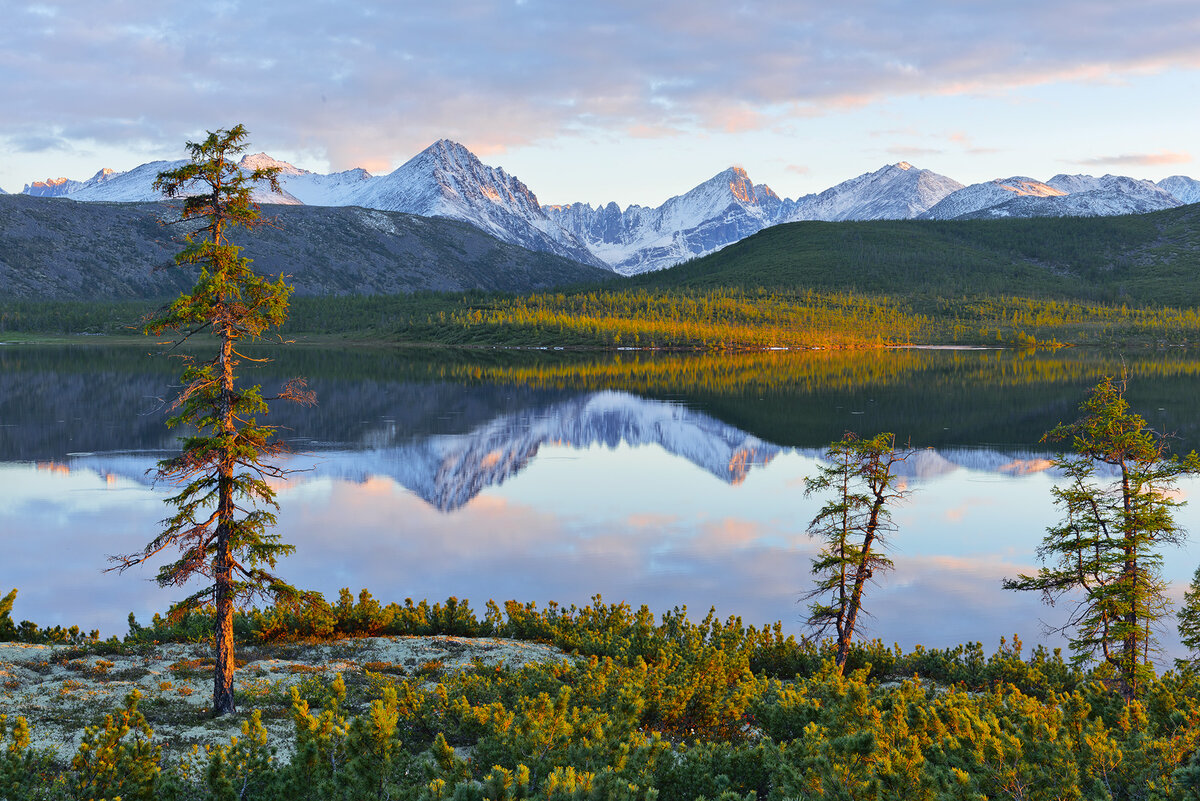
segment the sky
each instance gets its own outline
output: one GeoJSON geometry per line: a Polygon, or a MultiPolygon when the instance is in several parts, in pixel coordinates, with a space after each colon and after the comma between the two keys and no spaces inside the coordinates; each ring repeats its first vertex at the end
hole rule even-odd
{"type": "Polygon", "coordinates": [[[403,0],[208,0],[93,0],[0,2],[0,187],[9,193],[48,177],[88,178],[103,166],[124,171],[150,160],[184,157],[183,143],[240,122],[250,130],[252,147],[318,173],[363,167],[378,175],[394,169],[439,138],[452,138],[524,181],[543,203],[582,202],[657,205],[733,165],[785,197],[796,197],[902,160],[969,183],[1016,175],[1045,180],[1058,173],[1121,174],[1156,180],[1175,174],[1200,176],[1200,4],[1193,0],[847,0],[842,4],[804,0],[603,0],[599,2],[450,0],[434,4],[403,0]]]}

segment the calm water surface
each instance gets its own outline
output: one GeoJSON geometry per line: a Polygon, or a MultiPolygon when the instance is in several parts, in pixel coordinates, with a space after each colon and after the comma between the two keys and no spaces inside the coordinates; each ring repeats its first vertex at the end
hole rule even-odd
{"type": "MultiPolygon", "coordinates": [[[[316,409],[276,408],[269,417],[298,452],[287,461],[297,472],[279,486],[279,534],[298,549],[279,569],[297,585],[334,596],[340,587],[369,588],[380,600],[468,598],[478,610],[487,599],[585,604],[593,595],[663,611],[682,604],[700,616],[710,608],[757,625],[778,620],[798,634],[814,544],[803,531],[823,499],[804,497],[803,479],[814,474],[821,448],[848,429],[869,435],[887,429],[919,449],[903,470],[912,499],[895,510],[894,571],[883,578],[867,599],[869,633],[890,644],[944,646],[979,639],[989,648],[1016,632],[1027,642],[1063,643],[1042,631],[1062,613],[1042,606],[1036,594],[1004,592],[1000,579],[1037,568],[1034,554],[1046,527],[1058,519],[1049,492],[1057,479],[1037,438],[1052,424],[1073,418],[1079,401],[1101,375],[1129,371],[1131,404],[1155,425],[1178,434],[1178,449],[1197,447],[1197,360],[1181,354],[1073,352],[1035,355],[993,351],[758,354],[726,357],[538,354],[435,355],[417,359],[390,351],[322,351],[291,348],[255,377],[269,387],[285,376],[307,375],[320,400],[316,409]]],[[[157,533],[171,487],[153,484],[146,472],[174,446],[162,415],[178,365],[143,348],[0,346],[0,529],[6,538],[0,588],[19,587],[15,617],[123,634],[129,611],[145,620],[182,594],[157,588],[151,567],[120,575],[104,572],[107,555],[136,550],[157,533]]],[[[1200,559],[1195,543],[1167,552],[1166,573],[1178,598],[1200,559]]],[[[1178,517],[1200,540],[1200,507],[1184,506],[1178,517]]],[[[1179,650],[1172,630],[1162,637],[1171,656],[1179,650]]],[[[1200,481],[1182,485],[1184,499],[1198,494],[1200,481]]]]}

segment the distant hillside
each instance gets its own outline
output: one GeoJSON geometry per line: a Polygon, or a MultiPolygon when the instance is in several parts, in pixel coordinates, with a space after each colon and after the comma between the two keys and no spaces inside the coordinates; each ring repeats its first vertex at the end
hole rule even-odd
{"type": "Polygon", "coordinates": [[[1200,203],[1147,214],[1115,217],[1010,219],[955,221],[798,222],[771,227],[711,255],[663,271],[630,279],[632,286],[659,288],[686,287],[798,288],[895,294],[915,293],[945,297],[980,294],[1080,299],[1177,306],[1200,306],[1200,203]]]}
{"type": "MultiPolygon", "coordinates": [[[[236,238],[262,274],[289,274],[298,294],[390,294],[423,290],[468,290],[522,291],[614,277],[612,272],[502,242],[464,222],[352,207],[264,206],[264,215],[276,224],[236,238]]],[[[0,298],[77,299],[161,297],[193,284],[195,276],[178,269],[152,270],[156,265],[168,265],[180,246],[171,239],[182,233],[177,226],[162,226],[157,220],[171,212],[166,204],[78,202],[67,199],[8,195],[0,197],[0,298]]]]}

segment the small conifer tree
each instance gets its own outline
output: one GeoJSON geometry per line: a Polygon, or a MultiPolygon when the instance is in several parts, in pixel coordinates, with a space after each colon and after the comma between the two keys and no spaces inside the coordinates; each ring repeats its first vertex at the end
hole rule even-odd
{"type": "Polygon", "coordinates": [[[1200,461],[1194,451],[1182,460],[1169,455],[1166,438],[1150,429],[1144,419],[1131,411],[1124,397],[1126,384],[1110,377],[1102,380],[1080,406],[1081,416],[1071,424],[1060,424],[1045,434],[1042,441],[1069,442],[1073,452],[1057,459],[1069,481],[1052,490],[1057,505],[1065,511],[1065,520],[1049,529],[1038,552],[1044,565],[1036,575],[1023,575],[1003,581],[1007,589],[1041,591],[1048,605],[1066,597],[1073,604],[1066,623],[1058,630],[1075,632],[1071,644],[1077,663],[1085,663],[1097,656],[1115,671],[1117,688],[1126,699],[1134,699],[1153,673],[1154,625],[1166,615],[1169,607],[1161,571],[1161,546],[1182,543],[1185,533],[1174,521],[1173,511],[1179,504],[1172,492],[1179,477],[1200,471],[1200,461]]]}
{"type": "Polygon", "coordinates": [[[811,600],[807,622],[819,636],[831,628],[836,638],[836,666],[839,673],[843,670],[854,634],[859,628],[865,587],[875,574],[892,568],[893,564],[883,551],[887,535],[895,530],[889,508],[909,493],[898,485],[896,467],[908,457],[910,450],[896,451],[894,434],[882,433],[870,439],[862,439],[849,431],[842,440],[832,443],[824,454],[828,465],[819,468],[818,476],[806,480],[806,495],[822,491],[832,491],[835,496],[821,508],[808,527],[808,534],[823,541],[824,545],[812,562],[812,572],[817,578],[816,586],[805,597],[811,600]]]}
{"type": "Polygon", "coordinates": [[[1200,567],[1198,567],[1188,588],[1185,592],[1182,605],[1177,614],[1177,625],[1181,644],[1188,649],[1191,655],[1191,659],[1177,659],[1176,663],[1181,667],[1190,664],[1195,664],[1200,653],[1200,567]]]}
{"type": "MultiPolygon", "coordinates": [[[[191,430],[181,438],[182,453],[159,463],[157,477],[181,487],[167,502],[175,508],[163,531],[139,552],[114,558],[118,571],[141,564],[172,546],[180,551],[179,559],[161,567],[156,580],[162,586],[180,586],[198,574],[212,583],[171,607],[175,619],[208,603],[215,607],[214,637],[215,657],[213,712],[217,716],[233,712],[234,635],[232,618],[237,601],[258,595],[283,605],[311,599],[270,572],[278,558],[295,550],[270,532],[278,505],[268,480],[285,474],[272,460],[282,449],[273,439],[274,427],[257,423],[256,416],[268,411],[260,386],[238,386],[236,369],[245,357],[238,349],[240,341],[256,339],[284,322],[291,290],[281,275],[275,282],[257,275],[229,238],[231,228],[254,228],[262,222],[251,196],[252,186],[260,182],[279,192],[276,166],[243,173],[235,157],[246,148],[247,131],[239,125],[210,133],[203,142],[187,144],[192,161],[174,170],[159,173],[154,185],[168,198],[184,197],[180,222],[200,221],[174,259],[178,266],[200,266],[198,282],[146,325],[146,333],[182,332],[182,339],[207,330],[217,339],[217,355],[205,362],[186,356],[181,390],[167,425],[191,430]]],[[[277,398],[312,404],[314,398],[299,379],[288,384],[277,398]]]]}

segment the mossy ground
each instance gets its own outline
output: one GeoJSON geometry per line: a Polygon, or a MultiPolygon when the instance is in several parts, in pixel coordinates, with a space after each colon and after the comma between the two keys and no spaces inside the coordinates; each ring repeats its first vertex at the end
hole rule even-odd
{"type": "Polygon", "coordinates": [[[339,672],[350,690],[357,688],[364,699],[373,673],[393,678],[414,677],[431,686],[443,674],[486,666],[518,669],[528,663],[548,663],[568,659],[560,650],[548,645],[503,639],[433,636],[348,638],[322,642],[282,641],[238,648],[235,684],[239,713],[214,720],[211,714],[213,659],[208,644],[171,643],[124,646],[114,652],[100,646],[42,645],[0,642],[0,708],[11,718],[26,717],[33,733],[35,749],[52,749],[63,762],[77,749],[87,726],[97,726],[135,688],[141,695],[141,709],[166,751],[184,752],[192,747],[228,743],[254,709],[261,710],[263,721],[276,743],[288,742],[291,732],[292,686],[305,691],[331,681],[339,672]]]}

